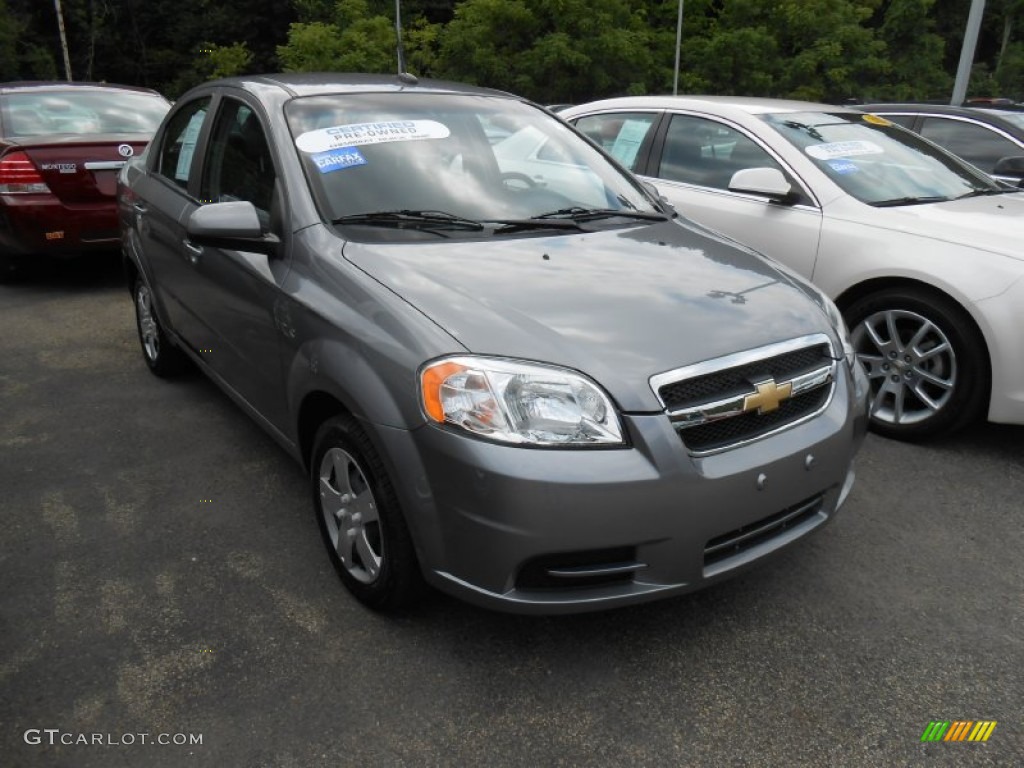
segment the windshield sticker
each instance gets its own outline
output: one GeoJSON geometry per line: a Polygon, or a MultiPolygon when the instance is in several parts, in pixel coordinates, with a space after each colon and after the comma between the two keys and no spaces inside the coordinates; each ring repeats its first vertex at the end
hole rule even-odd
{"type": "Polygon", "coordinates": [[[892,126],[892,122],[882,117],[872,114],[865,114],[862,119],[866,122],[875,125],[887,127],[892,126]]]}
{"type": "Polygon", "coordinates": [[[321,174],[324,174],[344,169],[368,164],[366,158],[354,147],[344,147],[310,155],[311,159],[321,174]]]}
{"type": "Polygon", "coordinates": [[[883,154],[884,150],[873,142],[861,140],[827,143],[809,146],[804,150],[808,155],[818,160],[827,160],[861,155],[878,154],[883,154]]]}
{"type": "Polygon", "coordinates": [[[843,175],[847,174],[859,172],[859,167],[853,162],[845,160],[829,160],[828,165],[836,172],[843,175]]]}
{"type": "Polygon", "coordinates": [[[299,150],[309,153],[320,153],[334,149],[400,141],[410,141],[447,138],[450,134],[448,127],[434,120],[409,120],[351,124],[318,129],[304,133],[295,140],[299,150]]]}

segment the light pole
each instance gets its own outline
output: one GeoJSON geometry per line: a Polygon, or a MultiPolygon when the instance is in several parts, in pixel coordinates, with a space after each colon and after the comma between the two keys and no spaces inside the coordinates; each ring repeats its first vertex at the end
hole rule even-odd
{"type": "Polygon", "coordinates": [[[73,80],[71,71],[67,41],[60,0],[54,0],[55,7],[62,50],[66,79],[69,81],[73,80]]]}
{"type": "Polygon", "coordinates": [[[395,19],[397,46],[398,74],[402,74],[406,72],[405,63],[404,50],[402,41],[402,37],[400,13],[400,0],[395,0],[395,19]]]}
{"type": "Polygon", "coordinates": [[[950,105],[961,105],[965,98],[974,57],[976,44],[985,6],[985,0],[972,0],[963,42],[959,64],[950,105]]]}
{"type": "Polygon", "coordinates": [[[678,9],[676,37],[675,52],[674,78],[673,87],[673,95],[678,95],[678,84],[680,65],[680,58],[681,40],[684,0],[679,0],[678,9]]]}

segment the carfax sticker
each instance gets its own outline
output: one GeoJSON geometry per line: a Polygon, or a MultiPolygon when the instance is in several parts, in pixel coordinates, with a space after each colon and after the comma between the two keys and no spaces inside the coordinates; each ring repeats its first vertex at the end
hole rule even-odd
{"type": "Polygon", "coordinates": [[[847,174],[859,172],[858,166],[853,162],[845,160],[831,160],[827,163],[833,170],[840,174],[847,174]]]}
{"type": "Polygon", "coordinates": [[[809,156],[821,160],[828,160],[861,155],[878,154],[883,154],[884,150],[873,142],[862,140],[826,143],[809,146],[804,150],[809,156]]]}
{"type": "Polygon", "coordinates": [[[333,149],[400,141],[410,141],[447,138],[450,134],[448,127],[434,120],[410,120],[406,121],[388,121],[342,125],[309,131],[296,138],[296,145],[299,150],[310,153],[322,153],[333,149]]]}
{"type": "Polygon", "coordinates": [[[368,162],[356,147],[343,147],[311,155],[311,159],[317,167],[320,173],[324,174],[344,169],[364,165],[368,162]]]}

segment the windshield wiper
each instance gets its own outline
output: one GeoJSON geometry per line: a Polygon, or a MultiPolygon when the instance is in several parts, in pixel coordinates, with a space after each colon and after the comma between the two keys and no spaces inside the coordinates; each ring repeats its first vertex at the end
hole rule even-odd
{"type": "Polygon", "coordinates": [[[875,207],[891,207],[942,202],[947,202],[952,199],[947,196],[907,196],[893,199],[872,202],[869,204],[875,207]]]}
{"type": "Polygon", "coordinates": [[[1007,187],[1009,188],[997,188],[975,189],[953,198],[958,200],[972,197],[998,195],[1021,191],[1020,188],[1007,187]]]}
{"type": "Polygon", "coordinates": [[[332,224],[359,224],[375,226],[387,226],[402,227],[409,226],[427,229],[436,229],[443,228],[479,231],[485,228],[481,222],[442,211],[426,210],[406,210],[368,212],[343,216],[332,220],[332,224]]]}
{"type": "Polygon", "coordinates": [[[540,214],[529,218],[519,219],[494,220],[488,223],[502,225],[494,231],[499,234],[530,229],[573,229],[585,231],[581,224],[594,220],[618,217],[654,221],[664,221],[668,219],[667,215],[657,212],[649,212],[615,209],[593,209],[576,206],[540,214]]]}

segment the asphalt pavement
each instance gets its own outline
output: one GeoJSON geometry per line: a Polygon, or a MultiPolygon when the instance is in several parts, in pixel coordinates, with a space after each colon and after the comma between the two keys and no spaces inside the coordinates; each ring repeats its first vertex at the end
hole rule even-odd
{"type": "Polygon", "coordinates": [[[672,600],[600,614],[535,618],[490,613],[433,593],[411,612],[394,619],[367,611],[344,591],[322,549],[303,471],[220,391],[197,373],[168,384],[151,375],[141,360],[131,303],[114,258],[42,268],[0,294],[0,766],[183,766],[295,768],[358,766],[1022,766],[1024,757],[1024,427],[982,425],[938,443],[914,447],[870,436],[859,458],[857,487],[835,523],[765,566],[708,590],[672,600]],[[931,721],[996,721],[986,742],[920,741],[931,721]]]}

